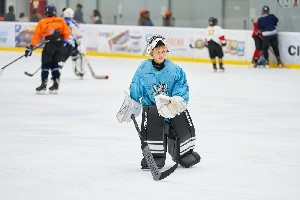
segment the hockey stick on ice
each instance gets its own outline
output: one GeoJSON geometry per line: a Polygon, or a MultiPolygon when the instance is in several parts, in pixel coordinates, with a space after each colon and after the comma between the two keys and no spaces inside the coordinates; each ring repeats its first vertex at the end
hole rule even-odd
{"type": "Polygon", "coordinates": [[[107,79],[110,77],[107,75],[96,75],[92,68],[90,63],[87,59],[85,54],[82,53],[83,58],[84,58],[86,63],[88,66],[90,72],[93,78],[98,79],[107,79]]]}
{"type": "MultiPolygon", "coordinates": [[[[0,69],[0,74],[2,74],[4,69],[12,64],[25,56],[25,54],[23,54],[23,55],[16,59],[11,62],[0,69]]],[[[43,42],[39,45],[33,48],[32,51],[33,51],[42,46],[47,42],[49,41],[45,41],[43,42]]]]}
{"type": "Polygon", "coordinates": [[[139,136],[141,143],[141,147],[143,152],[143,156],[145,159],[150,170],[154,180],[156,181],[161,180],[165,178],[175,171],[178,166],[178,163],[177,163],[173,166],[167,170],[163,172],[160,172],[153,157],[152,153],[151,153],[148,145],[143,139],[141,132],[134,116],[135,115],[131,115],[131,119],[133,120],[134,124],[139,136]]]}
{"type": "Polygon", "coordinates": [[[39,67],[36,71],[32,73],[28,73],[26,70],[24,73],[25,75],[33,77],[32,76],[34,75],[39,71],[41,67],[39,67]]]}
{"type": "Polygon", "coordinates": [[[205,45],[203,45],[205,46],[201,48],[199,47],[194,46],[191,44],[188,46],[192,49],[201,49],[208,46],[205,45]]]}
{"type": "Polygon", "coordinates": [[[191,44],[188,46],[193,49],[196,48],[196,47],[191,44]]]}

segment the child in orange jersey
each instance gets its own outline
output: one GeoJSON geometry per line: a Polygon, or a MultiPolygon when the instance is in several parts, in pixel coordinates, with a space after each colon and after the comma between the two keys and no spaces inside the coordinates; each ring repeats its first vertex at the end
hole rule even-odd
{"type": "Polygon", "coordinates": [[[31,56],[34,47],[40,43],[43,38],[45,41],[45,45],[42,53],[41,80],[42,82],[40,86],[36,88],[37,94],[44,94],[46,90],[48,79],[49,72],[51,69],[53,84],[49,89],[49,94],[56,94],[58,89],[59,83],[60,74],[58,65],[62,52],[64,46],[69,45],[69,40],[71,32],[69,28],[64,19],[56,16],[56,7],[52,4],[45,6],[45,13],[47,17],[39,21],[35,30],[34,35],[31,41],[30,46],[26,47],[25,53],[25,57],[31,56]]]}

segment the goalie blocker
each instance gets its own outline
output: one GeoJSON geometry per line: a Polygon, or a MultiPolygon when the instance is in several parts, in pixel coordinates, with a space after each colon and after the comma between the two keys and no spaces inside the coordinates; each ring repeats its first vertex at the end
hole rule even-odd
{"type": "MultiPolygon", "coordinates": [[[[144,106],[142,114],[142,123],[141,130],[142,136],[147,143],[157,165],[160,169],[165,166],[166,152],[167,152],[172,156],[172,160],[187,168],[199,163],[201,158],[198,153],[194,151],[195,143],[195,130],[190,116],[188,110],[186,110],[180,114],[171,119],[166,119],[160,116],[158,113],[156,106],[144,106]]],[[[142,169],[147,169],[148,167],[144,157],[141,162],[142,169]]]]}

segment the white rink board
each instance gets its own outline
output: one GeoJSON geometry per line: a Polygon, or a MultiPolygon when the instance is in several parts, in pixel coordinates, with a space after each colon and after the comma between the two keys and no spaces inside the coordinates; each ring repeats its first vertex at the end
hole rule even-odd
{"type": "MultiPolygon", "coordinates": [[[[152,27],[130,26],[104,25],[79,24],[82,30],[84,35],[87,52],[106,53],[111,53],[116,55],[123,54],[129,54],[138,56],[142,54],[146,45],[146,40],[154,34],[163,34],[167,39],[169,44],[170,50],[169,56],[190,59],[209,59],[207,48],[191,48],[190,46],[194,47],[197,42],[202,42],[205,38],[205,29],[168,27],[152,27]]],[[[248,30],[224,30],[227,46],[223,48],[225,55],[224,60],[245,64],[251,62],[254,49],[254,41],[252,38],[252,31],[248,30]]],[[[21,23],[1,22],[0,31],[0,47],[26,47],[30,41],[36,25],[35,23],[21,23]]],[[[279,47],[283,63],[287,65],[292,65],[300,67],[300,39],[300,33],[279,32],[279,47]]],[[[276,60],[270,51],[270,58],[272,62],[276,60]]]]}

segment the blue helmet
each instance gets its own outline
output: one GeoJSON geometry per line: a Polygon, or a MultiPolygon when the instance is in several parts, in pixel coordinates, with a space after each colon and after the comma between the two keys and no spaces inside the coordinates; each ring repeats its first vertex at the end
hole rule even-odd
{"type": "Polygon", "coordinates": [[[48,5],[45,7],[45,14],[48,15],[56,15],[56,7],[52,4],[48,5]]]}
{"type": "Polygon", "coordinates": [[[265,5],[262,7],[262,12],[269,14],[270,10],[269,6],[265,5]]]}

